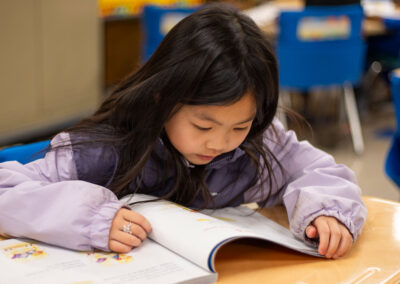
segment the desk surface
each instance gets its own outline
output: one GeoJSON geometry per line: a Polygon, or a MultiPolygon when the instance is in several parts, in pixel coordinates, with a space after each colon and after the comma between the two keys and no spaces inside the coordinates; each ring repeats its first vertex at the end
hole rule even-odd
{"type": "MultiPolygon", "coordinates": [[[[240,241],[222,248],[219,252],[216,259],[216,269],[219,274],[219,283],[294,283],[301,284],[322,283],[326,284],[333,283],[355,283],[359,284],[372,283],[400,283],[400,203],[388,201],[371,197],[364,197],[363,199],[369,211],[366,223],[359,239],[349,253],[340,259],[336,260],[321,259],[301,254],[271,243],[248,241],[240,241]]],[[[284,207],[276,207],[261,210],[262,214],[288,228],[287,214],[284,207]]]]}
{"type": "MultiPolygon", "coordinates": [[[[400,203],[385,200],[371,197],[364,197],[363,199],[369,211],[366,223],[359,239],[348,254],[338,260],[330,260],[308,256],[268,242],[250,240],[238,241],[221,248],[216,258],[216,269],[219,274],[218,284],[253,283],[284,283],[309,284],[318,283],[329,284],[345,283],[360,284],[373,283],[400,284],[400,203]]],[[[282,206],[263,209],[261,213],[271,219],[284,226],[288,227],[286,210],[282,206]]]]}

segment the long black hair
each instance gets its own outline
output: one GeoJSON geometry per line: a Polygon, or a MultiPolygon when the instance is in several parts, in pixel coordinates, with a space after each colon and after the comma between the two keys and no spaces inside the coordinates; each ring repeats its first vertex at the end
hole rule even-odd
{"type": "MultiPolygon", "coordinates": [[[[201,8],[181,21],[171,29],[152,56],[142,67],[127,78],[109,95],[95,113],[66,131],[88,133],[100,141],[118,146],[119,162],[116,174],[109,188],[119,196],[126,194],[129,184],[135,180],[139,180],[136,185],[140,188],[140,176],[144,166],[153,152],[156,141],[161,138],[167,139],[164,130],[164,125],[171,116],[178,105],[224,105],[231,104],[241,99],[248,92],[254,95],[257,108],[256,116],[249,133],[241,147],[250,157],[257,169],[258,174],[247,187],[252,187],[265,169],[273,177],[271,162],[275,158],[263,142],[263,134],[270,125],[276,112],[278,100],[278,75],[277,62],[271,46],[254,22],[235,8],[226,4],[212,4],[201,8]]],[[[200,166],[191,169],[186,166],[181,156],[167,140],[165,146],[169,157],[165,162],[164,169],[173,170],[175,175],[174,184],[169,192],[163,197],[189,206],[196,194],[201,193],[206,203],[213,200],[204,179],[204,167],[200,166]]],[[[272,186],[272,177],[268,185],[272,186]]]]}

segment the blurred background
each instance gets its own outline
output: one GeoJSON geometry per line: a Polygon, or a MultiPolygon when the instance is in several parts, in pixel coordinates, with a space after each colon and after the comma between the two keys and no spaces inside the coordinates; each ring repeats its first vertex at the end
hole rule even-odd
{"type": "Polygon", "coordinates": [[[212,2],[226,2],[235,5],[254,20],[266,34],[276,50],[280,64],[281,106],[280,117],[290,129],[294,129],[301,139],[306,139],[334,156],[337,162],[345,164],[354,170],[365,195],[399,201],[400,191],[395,180],[389,178],[387,160],[389,151],[397,139],[396,102],[395,71],[400,65],[400,5],[399,1],[379,0],[356,1],[352,0],[229,0],[223,1],[183,0],[0,0],[0,149],[15,145],[44,140],[92,113],[122,79],[139,68],[151,55],[167,32],[179,21],[202,5],[212,2]],[[295,118],[283,109],[290,109],[299,115],[295,118]],[[359,7],[363,14],[358,18],[355,6],[359,7]]]}

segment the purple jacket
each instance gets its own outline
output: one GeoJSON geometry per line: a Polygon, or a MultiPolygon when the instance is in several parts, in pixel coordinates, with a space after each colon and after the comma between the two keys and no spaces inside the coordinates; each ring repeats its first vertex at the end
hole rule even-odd
{"type": "MultiPolygon", "coordinates": [[[[114,215],[123,205],[107,187],[113,176],[118,162],[117,151],[112,147],[67,147],[47,153],[45,157],[25,165],[13,161],[0,164],[0,234],[18,237],[27,237],[63,247],[79,250],[90,250],[94,248],[108,251],[108,235],[114,215]]],[[[318,216],[323,215],[335,217],[348,227],[355,240],[359,235],[366,218],[367,210],[361,199],[361,191],[357,184],[353,172],[343,165],[336,164],[331,156],[313,147],[307,142],[299,142],[293,131],[285,131],[279,121],[274,120],[275,132],[271,128],[266,131],[264,140],[283,166],[286,174],[282,174],[277,165],[273,164],[276,181],[273,188],[269,188],[267,181],[262,189],[257,185],[241,195],[239,200],[230,203],[233,194],[241,191],[255,174],[255,170],[246,154],[239,148],[218,158],[207,166],[206,180],[217,207],[232,206],[250,202],[262,202],[264,197],[271,193],[266,206],[271,206],[283,203],[287,209],[291,230],[296,237],[305,240],[304,232],[307,225],[318,216]],[[237,177],[238,172],[242,173],[236,182],[227,188],[225,186],[230,180],[237,177]]],[[[155,155],[146,163],[143,173],[144,194],[157,179],[157,160],[163,157],[163,146],[161,142],[155,146],[155,155]]],[[[68,133],[60,133],[51,141],[52,145],[68,144],[76,138],[68,133]]],[[[151,195],[163,195],[172,183],[173,175],[164,187],[151,195]]],[[[201,200],[196,200],[192,207],[200,205],[201,200]]],[[[266,172],[264,179],[269,180],[266,172]]],[[[135,189],[132,181],[131,190],[135,189]]]]}

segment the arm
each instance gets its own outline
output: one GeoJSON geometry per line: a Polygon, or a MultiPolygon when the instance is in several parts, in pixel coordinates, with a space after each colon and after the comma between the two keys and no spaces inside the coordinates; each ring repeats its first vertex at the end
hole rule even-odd
{"type": "Polygon", "coordinates": [[[320,216],[332,216],[348,229],[354,240],[358,237],[366,218],[367,210],[361,199],[361,189],[357,186],[355,177],[352,171],[343,165],[336,164],[333,158],[324,152],[313,147],[307,142],[299,142],[293,131],[285,131],[279,120],[274,120],[276,134],[270,127],[265,134],[265,141],[284,169],[283,174],[276,163],[272,162],[276,180],[272,189],[267,188],[267,182],[257,193],[257,186],[245,196],[247,200],[259,202],[262,195],[271,189],[271,198],[266,205],[271,205],[283,203],[287,210],[291,230],[295,236],[306,241],[309,241],[305,234],[307,227],[320,216]]]}
{"type": "MultiPolygon", "coordinates": [[[[34,161],[26,165],[22,165],[16,162],[7,162],[0,164],[0,234],[18,237],[26,237],[77,250],[89,250],[96,248],[108,250],[108,238],[111,224],[114,216],[121,206],[115,195],[109,190],[103,187],[86,182],[77,180],[75,165],[73,160],[71,146],[56,151],[52,151],[46,154],[45,158],[34,161]]],[[[52,145],[69,141],[69,136],[64,132],[53,138],[52,145]]]]}

